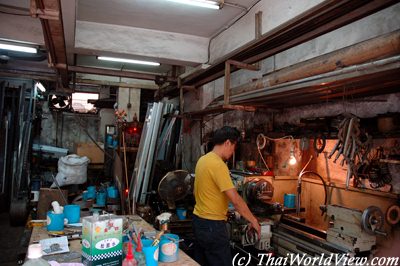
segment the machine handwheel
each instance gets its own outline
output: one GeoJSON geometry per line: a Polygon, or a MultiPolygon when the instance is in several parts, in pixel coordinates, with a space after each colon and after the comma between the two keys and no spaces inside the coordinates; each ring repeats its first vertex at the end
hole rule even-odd
{"type": "Polygon", "coordinates": [[[385,215],[383,213],[378,207],[374,206],[371,206],[364,210],[364,211],[362,215],[361,223],[362,229],[366,231],[368,234],[373,235],[377,233],[376,231],[380,231],[383,228],[384,224],[385,215]]]}

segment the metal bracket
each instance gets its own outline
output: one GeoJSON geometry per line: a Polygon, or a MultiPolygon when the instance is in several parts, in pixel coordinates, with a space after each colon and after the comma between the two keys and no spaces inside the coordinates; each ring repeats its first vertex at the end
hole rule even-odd
{"type": "Polygon", "coordinates": [[[230,80],[231,70],[231,66],[234,66],[240,69],[245,69],[254,71],[258,71],[259,67],[252,65],[233,60],[227,60],[225,63],[225,69],[224,88],[224,106],[225,106],[229,105],[230,91],[230,80]]]}

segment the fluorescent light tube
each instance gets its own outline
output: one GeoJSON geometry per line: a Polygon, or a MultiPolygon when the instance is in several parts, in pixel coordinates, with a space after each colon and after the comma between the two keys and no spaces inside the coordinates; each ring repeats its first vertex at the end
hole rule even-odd
{"type": "Polygon", "coordinates": [[[102,56],[98,56],[97,59],[100,60],[111,61],[116,62],[120,62],[136,64],[150,65],[154,66],[158,66],[161,64],[157,62],[144,61],[140,60],[127,59],[121,58],[108,57],[102,56]]]}
{"type": "Polygon", "coordinates": [[[167,0],[169,1],[184,4],[195,6],[208,8],[215,9],[220,9],[220,3],[218,2],[206,0],[167,0]]]}
{"type": "Polygon", "coordinates": [[[35,85],[40,91],[45,92],[46,90],[44,86],[39,82],[36,82],[35,85]]]}
{"type": "Polygon", "coordinates": [[[20,52],[33,53],[37,53],[37,49],[32,47],[22,46],[7,44],[0,43],[0,49],[2,49],[14,51],[20,52]]]}

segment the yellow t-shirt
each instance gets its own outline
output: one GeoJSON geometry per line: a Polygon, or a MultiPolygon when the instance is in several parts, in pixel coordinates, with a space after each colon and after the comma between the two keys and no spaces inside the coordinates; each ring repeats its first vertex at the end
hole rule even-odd
{"type": "Polygon", "coordinates": [[[222,158],[213,152],[209,152],[198,160],[195,171],[194,192],[196,203],[193,213],[202,218],[213,220],[226,220],[226,217],[228,209],[229,199],[223,192],[234,187],[229,174],[229,170],[222,158]]]}

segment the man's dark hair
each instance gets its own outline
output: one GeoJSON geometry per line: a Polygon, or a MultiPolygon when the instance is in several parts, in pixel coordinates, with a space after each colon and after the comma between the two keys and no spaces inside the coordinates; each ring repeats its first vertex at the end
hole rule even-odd
{"type": "Polygon", "coordinates": [[[236,143],[239,142],[240,138],[240,133],[238,129],[234,127],[226,126],[216,130],[214,133],[212,140],[213,144],[216,145],[223,144],[226,140],[230,140],[232,143],[236,143]]]}

